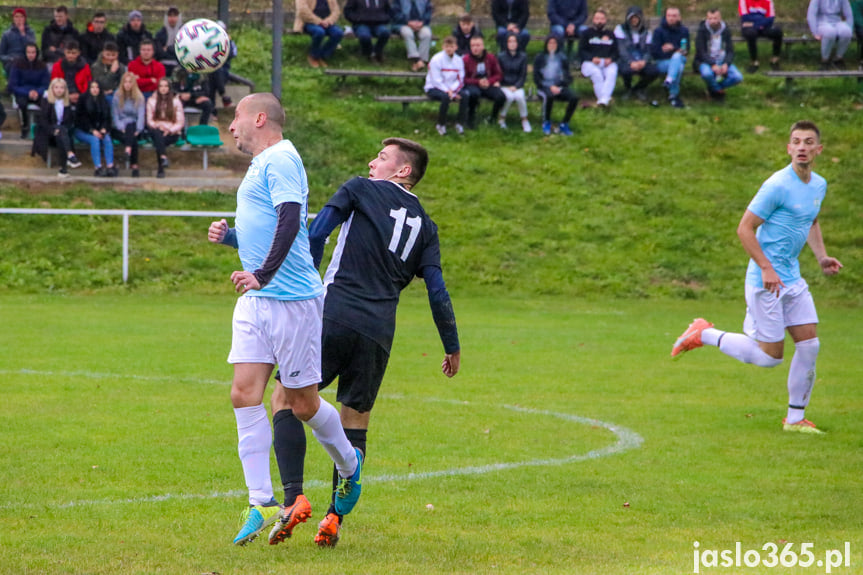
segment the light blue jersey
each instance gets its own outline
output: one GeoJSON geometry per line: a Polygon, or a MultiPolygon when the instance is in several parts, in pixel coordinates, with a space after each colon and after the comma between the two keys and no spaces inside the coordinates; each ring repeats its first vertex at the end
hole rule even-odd
{"type": "Polygon", "coordinates": [[[274,206],[287,202],[299,203],[301,207],[300,228],[287,256],[272,280],[261,290],[247,291],[246,296],[268,297],[283,300],[302,300],[311,299],[323,294],[322,280],[313,263],[309,248],[307,220],[308,182],[302,161],[294,145],[288,140],[283,140],[254,157],[237,192],[237,207],[235,223],[239,256],[244,270],[252,272],[261,267],[270,251],[277,224],[277,214],[274,206]]]}
{"type": "MultiPolygon", "coordinates": [[[[812,225],[820,210],[821,203],[826,193],[826,180],[812,171],[809,184],[802,182],[790,165],[776,172],[765,182],[748,206],[748,210],[764,221],[755,233],[763,252],[785,285],[789,286],[801,279],[798,257],[808,237],[812,225]]],[[[755,262],[750,259],[746,277],[746,284],[763,288],[761,270],[755,262]]]]}

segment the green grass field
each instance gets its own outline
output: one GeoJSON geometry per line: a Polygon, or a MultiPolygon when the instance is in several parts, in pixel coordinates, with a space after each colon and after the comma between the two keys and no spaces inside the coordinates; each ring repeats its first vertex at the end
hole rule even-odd
{"type": "MultiPolygon", "coordinates": [[[[463,349],[462,373],[449,381],[438,372],[442,353],[421,288],[410,288],[403,299],[392,360],[372,422],[363,497],[343,529],[343,539],[335,550],[320,550],[311,541],[328,499],[329,463],[322,449],[310,438],[305,487],[315,514],[286,544],[273,548],[260,540],[243,549],[230,544],[245,500],[233,417],[228,398],[231,295],[174,294],[4,295],[0,300],[0,378],[3,382],[0,483],[0,573],[515,573],[652,574],[692,573],[695,540],[705,549],[761,549],[764,544],[812,544],[816,560],[850,542],[852,567],[834,567],[833,573],[861,573],[863,501],[860,492],[863,386],[858,365],[860,309],[820,302],[822,348],[817,383],[808,415],[829,433],[819,437],[782,433],[779,423],[784,414],[786,364],[772,371],[741,365],[711,349],[694,351],[679,362],[669,361],[670,344],[694,315],[705,315],[722,327],[738,330],[743,314],[742,302],[692,301],[593,301],[553,298],[455,297],[463,349]]],[[[814,565],[809,568],[701,568],[702,573],[825,573],[814,565]]]]}

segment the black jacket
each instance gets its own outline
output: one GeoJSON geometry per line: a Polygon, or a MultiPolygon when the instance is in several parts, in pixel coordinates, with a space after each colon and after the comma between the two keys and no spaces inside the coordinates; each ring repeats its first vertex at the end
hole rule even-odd
{"type": "Polygon", "coordinates": [[[45,62],[50,64],[64,57],[62,46],[68,39],[79,40],[79,34],[70,20],[64,28],[60,28],[53,19],[51,23],[42,31],[41,51],[45,62]]]}
{"type": "Polygon", "coordinates": [[[693,60],[693,67],[697,72],[701,63],[706,63],[711,65],[718,64],[725,64],[732,65],[734,57],[734,46],[730,29],[726,25],[724,21],[721,24],[720,30],[715,32],[708,28],[706,21],[702,21],[699,26],[696,34],[695,47],[695,56],[693,60]],[[712,61],[709,44],[710,39],[713,34],[720,35],[724,56],[720,62],[712,61]]]}
{"type": "Polygon", "coordinates": [[[344,17],[353,25],[375,25],[388,24],[391,19],[390,13],[391,11],[389,0],[348,0],[344,7],[344,17]]]}
{"type": "Polygon", "coordinates": [[[578,59],[583,62],[591,60],[594,58],[610,58],[616,62],[619,56],[617,42],[612,29],[606,28],[599,30],[592,26],[581,34],[579,41],[578,59]]]}
{"type": "Polygon", "coordinates": [[[78,129],[89,134],[93,131],[104,129],[110,133],[111,127],[111,109],[106,99],[101,93],[95,98],[88,92],[82,96],[76,107],[75,118],[75,124],[78,129]]]}
{"type": "Polygon", "coordinates": [[[505,28],[509,23],[515,23],[519,30],[526,28],[529,17],[529,5],[528,0],[513,0],[511,7],[506,0],[493,0],[491,10],[494,21],[496,26],[505,28]]]}
{"type": "Polygon", "coordinates": [[[108,41],[116,42],[115,36],[106,30],[100,33],[96,33],[90,30],[81,35],[80,42],[82,55],[87,62],[92,64],[97,61],[102,50],[104,43],[108,41]]]}
{"type": "Polygon", "coordinates": [[[507,87],[514,86],[517,88],[523,88],[526,80],[527,72],[527,57],[526,53],[522,51],[517,51],[514,56],[507,49],[499,53],[497,57],[503,74],[503,78],[501,82],[501,87],[507,87]]]}
{"type": "Polygon", "coordinates": [[[138,57],[140,44],[143,39],[148,39],[153,40],[152,34],[148,31],[143,23],[139,31],[133,31],[128,23],[119,32],[116,39],[119,49],[119,59],[121,63],[126,64],[138,57]]]}
{"type": "MultiPolygon", "coordinates": [[[[57,126],[57,116],[54,104],[50,103],[46,97],[43,97],[39,107],[41,108],[30,156],[39,155],[47,161],[50,139],[54,135],[54,130],[57,126]]],[[[64,114],[61,127],[70,131],[75,125],[75,119],[74,108],[68,106],[64,108],[64,114]]]]}

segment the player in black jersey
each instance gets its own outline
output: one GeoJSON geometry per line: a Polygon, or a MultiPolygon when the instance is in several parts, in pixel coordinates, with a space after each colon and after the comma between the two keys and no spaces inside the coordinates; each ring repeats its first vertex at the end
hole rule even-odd
{"type": "MultiPolygon", "coordinates": [[[[445,351],[442,370],[447,377],[455,376],[460,367],[460,349],[454,312],[442,275],[437,227],[424,210],[418,198],[411,191],[424,175],[428,162],[428,153],[419,143],[400,138],[388,138],[382,142],[384,147],[369,164],[369,178],[353,178],[342,185],[316,217],[310,229],[310,247],[315,265],[319,268],[323,255],[325,241],[337,226],[341,225],[338,241],[324,279],[326,291],[322,340],[322,389],[338,377],[337,399],[341,404],[341,422],[351,443],[365,454],[369,419],[387,364],[394,334],[396,313],[400,292],[417,276],[426,282],[431,310],[445,351]]],[[[305,519],[295,519],[291,504],[302,492],[305,434],[301,423],[294,416],[277,387],[273,395],[274,446],[285,493],[285,513],[270,533],[270,544],[276,544],[291,536],[293,527],[305,519]]],[[[315,538],[317,545],[331,547],[337,544],[342,519],[331,504],[315,538]]]]}

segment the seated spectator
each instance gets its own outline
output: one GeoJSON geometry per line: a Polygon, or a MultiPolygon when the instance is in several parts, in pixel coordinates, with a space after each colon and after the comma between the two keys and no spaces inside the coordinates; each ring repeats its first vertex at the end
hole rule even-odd
{"type": "Polygon", "coordinates": [[[463,14],[459,19],[457,23],[453,28],[452,35],[457,41],[456,55],[463,56],[469,52],[469,48],[470,40],[474,37],[483,37],[482,32],[474,22],[471,14],[463,14]]]}
{"type": "Polygon", "coordinates": [[[70,20],[68,16],[68,11],[65,6],[61,5],[54,9],[54,18],[42,32],[41,49],[42,55],[45,62],[50,65],[64,57],[64,45],[67,40],[74,40],[77,42],[79,38],[79,34],[70,20]]]}
{"type": "Polygon", "coordinates": [[[308,57],[309,64],[314,68],[327,65],[327,61],[331,58],[344,35],[344,31],[337,24],[341,11],[337,0],[296,0],[294,31],[311,35],[311,45],[308,57]]]}
{"type": "Polygon", "coordinates": [[[478,37],[471,40],[469,55],[463,56],[465,71],[463,97],[467,99],[468,105],[467,128],[476,129],[476,112],[480,98],[485,98],[494,102],[490,119],[497,119],[506,98],[500,87],[502,76],[500,65],[495,55],[486,51],[483,38],[478,37]]]}
{"type": "Polygon", "coordinates": [[[111,137],[123,143],[125,153],[130,162],[132,171],[132,177],[139,177],[138,156],[138,141],[145,129],[145,98],[138,87],[135,74],[128,72],[123,75],[120,86],[116,92],[112,104],[112,122],[111,137]]]}
{"type": "Polygon", "coordinates": [[[569,123],[578,103],[578,95],[569,87],[572,81],[568,59],[559,49],[559,39],[553,35],[546,40],[544,51],[538,54],[535,60],[533,73],[538,95],[542,101],[543,122],[542,127],[544,135],[550,135],[552,131],[552,112],[554,100],[566,101],[567,105],[563,118],[558,127],[559,132],[566,136],[573,136],[569,123]]]}
{"type": "Polygon", "coordinates": [[[106,14],[100,11],[95,13],[85,32],[81,35],[80,42],[82,55],[87,62],[92,65],[98,60],[99,56],[103,49],[106,42],[116,43],[116,37],[106,29],[107,19],[106,14]]]}
{"type": "Polygon", "coordinates": [[[69,100],[66,82],[63,78],[55,78],[51,82],[41,103],[41,112],[30,156],[39,154],[46,162],[50,146],[54,145],[61,151],[61,165],[58,176],[65,177],[69,174],[67,168],[77,168],[82,165],[75,155],[72,143],[72,134],[75,125],[74,112],[69,100]]]}
{"type": "Polygon", "coordinates": [[[128,64],[128,71],[136,75],[138,87],[146,99],[157,89],[160,79],[166,76],[165,67],[155,59],[155,49],[153,40],[146,39],[141,42],[139,49],[139,55],[128,64]]]}
{"type": "Polygon", "coordinates": [[[128,65],[133,60],[139,56],[140,44],[145,40],[153,41],[153,36],[146,28],[143,22],[142,13],[138,10],[133,10],[129,12],[128,21],[119,32],[116,38],[119,49],[119,56],[121,63],[128,65]]]}
{"type": "Polygon", "coordinates": [[[467,117],[467,98],[462,97],[465,73],[463,57],[456,55],[457,42],[455,37],[447,36],[442,43],[442,51],[433,56],[429,62],[424,89],[429,98],[440,102],[436,131],[442,136],[446,134],[447,115],[450,102],[455,101],[460,102],[458,120],[455,125],[455,129],[458,134],[463,134],[463,126],[467,117]]]}
{"type": "Polygon", "coordinates": [[[52,66],[51,79],[62,78],[66,80],[69,99],[73,106],[77,104],[81,94],[87,91],[89,85],[92,80],[92,74],[89,66],[81,56],[80,50],[77,41],[72,40],[68,40],[65,45],[64,50],[64,58],[58,61],[52,66]]]}
{"type": "MultiPolygon", "coordinates": [[[[221,97],[223,107],[229,107],[232,103],[232,99],[226,92],[227,81],[230,75],[231,63],[237,54],[237,47],[232,39],[229,44],[229,50],[227,59],[223,66],[209,75],[208,82],[210,91],[209,96],[214,106],[214,115],[216,114],[215,105],[217,95],[221,97]]],[[[218,24],[227,31],[227,28],[223,21],[217,21],[218,24]]]]}
{"type": "Polygon", "coordinates": [[[863,0],[852,0],[851,5],[854,18],[854,25],[858,48],[858,69],[863,70],[863,0]]]}
{"type": "Polygon", "coordinates": [[[526,28],[529,17],[529,0],[492,0],[491,7],[491,14],[496,27],[496,36],[500,52],[505,49],[506,37],[509,32],[515,33],[518,37],[520,50],[525,51],[530,38],[530,33],[526,28]]]}
{"type": "Polygon", "coordinates": [[[500,85],[506,100],[500,111],[498,123],[503,130],[507,128],[505,119],[510,105],[515,101],[520,115],[523,132],[531,132],[532,128],[529,122],[524,87],[527,75],[527,54],[518,48],[518,39],[516,34],[512,33],[507,36],[507,49],[498,55],[498,60],[501,68],[502,78],[500,85]]]}
{"type": "Polygon", "coordinates": [[[12,23],[9,28],[4,32],[0,38],[0,60],[8,79],[12,66],[17,59],[25,56],[25,48],[28,44],[36,42],[35,32],[27,25],[26,12],[23,8],[15,8],[12,13],[12,23]]]}
{"type": "Polygon", "coordinates": [[[175,5],[168,8],[164,17],[163,27],[158,30],[155,37],[156,59],[162,63],[166,70],[166,75],[170,76],[175,68],[178,64],[174,46],[175,40],[177,34],[183,26],[183,21],[179,10],[175,5]]]}
{"type": "Polygon", "coordinates": [[[344,9],[345,18],[350,22],[360,45],[362,55],[366,57],[371,61],[384,62],[384,49],[390,37],[390,7],[389,0],[347,0],[344,9]],[[373,37],[376,41],[373,47],[372,41],[373,37]]]}
{"type": "Polygon", "coordinates": [[[103,47],[103,49],[95,63],[91,65],[91,71],[94,80],[99,83],[102,94],[110,105],[112,102],[114,93],[118,88],[123,76],[127,71],[125,66],[119,62],[118,55],[118,46],[112,41],[107,41],[103,47]]]}
{"type": "Polygon", "coordinates": [[[678,8],[670,7],[665,9],[665,14],[659,26],[653,33],[651,48],[651,54],[661,75],[665,74],[663,85],[666,89],[671,106],[677,108],[684,108],[685,106],[679,95],[681,79],[684,71],[690,42],[689,29],[681,24],[680,12],[678,8]]]}
{"type": "Polygon", "coordinates": [[[29,43],[25,49],[25,55],[17,60],[13,65],[10,72],[8,87],[15,99],[19,111],[21,122],[21,137],[26,138],[29,134],[29,127],[27,121],[27,111],[29,104],[41,104],[42,98],[50,83],[50,74],[45,64],[39,56],[38,48],[35,43],[29,43]]]}
{"type": "MultiPolygon", "coordinates": [[[[3,124],[4,124],[7,117],[7,116],[4,105],[3,104],[1,100],[0,102],[0,128],[2,128],[3,124]]],[[[2,139],[2,132],[0,132],[0,139],[2,139]]]]}
{"type": "Polygon", "coordinates": [[[647,30],[641,8],[637,7],[630,7],[627,12],[624,22],[615,28],[619,57],[619,65],[618,70],[627,91],[625,98],[637,97],[640,101],[647,102],[646,87],[660,75],[650,56],[651,33],[647,30]],[[639,82],[633,87],[632,80],[635,75],[639,76],[639,82]]]}
{"type": "Polygon", "coordinates": [[[92,81],[82,96],[76,108],[74,134],[76,139],[89,145],[92,159],[95,168],[94,177],[116,177],[118,172],[114,165],[113,150],[113,142],[110,134],[111,126],[111,108],[101,92],[98,82],[92,81]],[[101,161],[102,153],[104,153],[105,163],[104,168],[101,161]]]}
{"type": "Polygon", "coordinates": [[[166,152],[167,146],[175,144],[181,136],[185,126],[185,118],[182,104],[180,100],[171,89],[170,81],[166,77],[159,80],[157,92],[146,103],[146,121],[149,134],[153,141],[157,156],[158,166],[157,178],[165,178],[165,169],[170,165],[166,152]]]}
{"type": "Polygon", "coordinates": [[[852,27],[854,19],[849,0],[810,0],[807,12],[807,21],[814,38],[821,42],[821,70],[831,69],[831,56],[835,46],[835,55],[832,61],[832,66],[837,69],[844,69],[844,55],[852,40],[852,27]]]}
{"type": "Polygon", "coordinates": [[[197,108],[201,110],[199,121],[199,125],[207,125],[213,110],[213,103],[208,94],[209,89],[208,86],[207,75],[191,73],[181,66],[177,66],[174,71],[171,78],[171,87],[173,91],[177,95],[184,107],[189,106],[197,108]]]}
{"type": "Polygon", "coordinates": [[[603,9],[599,9],[594,12],[592,20],[592,26],[581,33],[579,45],[579,59],[582,63],[581,68],[582,74],[592,82],[597,101],[598,107],[606,107],[610,105],[616,82],[618,70],[617,60],[619,56],[616,39],[612,31],[606,28],[607,20],[607,14],[603,9]]]}
{"type": "Polygon", "coordinates": [[[782,29],[775,24],[775,13],[774,0],[738,0],[738,10],[742,25],[741,33],[746,42],[751,62],[748,68],[748,73],[755,73],[759,67],[757,40],[759,36],[768,38],[772,40],[772,56],[770,62],[771,69],[778,70],[782,45],[783,33],[782,29]]]}
{"type": "Polygon", "coordinates": [[[554,35],[566,43],[567,54],[571,54],[574,43],[587,28],[588,9],[587,0],[548,0],[547,9],[547,14],[550,25],[550,35],[554,35]]]}
{"type": "Polygon", "coordinates": [[[411,69],[416,72],[425,68],[430,58],[430,50],[432,38],[432,32],[430,24],[433,9],[431,0],[395,0],[392,6],[393,14],[393,27],[401,36],[404,40],[407,52],[407,57],[412,63],[411,69]]]}
{"type": "Polygon", "coordinates": [[[700,74],[707,86],[709,94],[713,100],[720,102],[724,101],[727,89],[742,82],[744,77],[733,63],[734,57],[734,46],[730,30],[722,19],[719,9],[712,9],[707,12],[706,19],[700,23],[696,36],[695,51],[693,66],[696,72],[700,74]]]}

